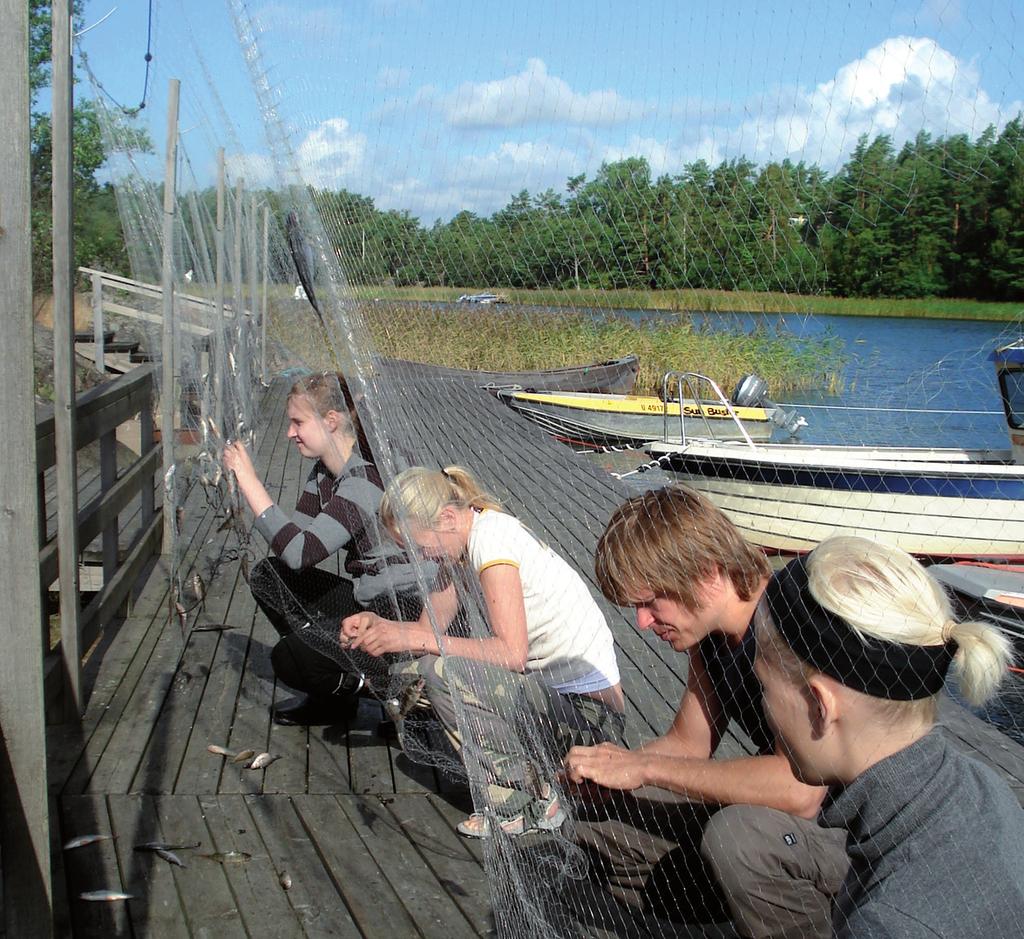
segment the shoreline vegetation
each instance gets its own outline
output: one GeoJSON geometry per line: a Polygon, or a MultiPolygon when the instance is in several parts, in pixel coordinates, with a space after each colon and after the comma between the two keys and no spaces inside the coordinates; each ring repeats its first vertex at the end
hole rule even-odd
{"type": "MultiPolygon", "coordinates": [[[[722,313],[816,315],[974,320],[1021,323],[1024,330],[1024,302],[990,302],[967,299],[923,298],[919,299],[843,297],[764,292],[693,289],[664,290],[608,289],[500,289],[492,291],[516,305],[553,307],[570,311],[581,308],[604,310],[650,310],[685,314],[722,313]]],[[[484,292],[484,288],[393,287],[370,285],[350,288],[357,299],[370,301],[455,302],[460,295],[484,292]]]]}
{"type": "MultiPolygon", "coordinates": [[[[459,305],[443,308],[379,302],[358,302],[357,316],[367,331],[374,350],[383,356],[451,367],[503,371],[545,369],[594,363],[636,353],[641,364],[635,392],[639,394],[660,394],[663,375],[670,370],[696,370],[713,378],[728,396],[741,376],[753,371],[765,378],[774,396],[809,390],[836,391],[839,387],[843,362],[841,341],[832,337],[803,341],[765,329],[748,333],[699,330],[683,315],[665,318],[664,323],[638,323],[618,316],[596,317],[588,312],[544,312],[510,303],[494,307],[459,305]]],[[[298,337],[279,335],[279,339],[290,345],[298,337]]]]}

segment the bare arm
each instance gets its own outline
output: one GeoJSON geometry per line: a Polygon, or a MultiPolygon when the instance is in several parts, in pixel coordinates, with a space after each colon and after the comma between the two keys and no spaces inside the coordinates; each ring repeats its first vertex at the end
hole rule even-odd
{"type": "MultiPolygon", "coordinates": [[[[446,654],[487,662],[515,671],[522,671],[527,661],[528,641],[522,589],[518,568],[509,564],[500,564],[485,569],[480,576],[492,635],[482,638],[443,636],[439,644],[426,607],[416,623],[403,623],[387,620],[370,613],[361,613],[347,618],[342,624],[342,635],[351,642],[351,648],[360,648],[373,655],[405,651],[422,654],[446,654]]],[[[454,586],[449,586],[445,591],[430,596],[439,624],[447,628],[459,608],[454,586]]]]}
{"type": "Polygon", "coordinates": [[[665,734],[633,751],[608,743],[592,747],[573,747],[565,758],[565,775],[573,783],[580,784],[588,782],[614,789],[633,789],[643,786],[652,786],[674,792],[695,800],[722,805],[735,804],[766,805],[800,817],[814,818],[826,793],[825,788],[807,786],[795,778],[787,760],[778,753],[729,759],[711,759],[729,721],[712,689],[698,652],[691,653],[688,685],[672,725],[665,734]]]}

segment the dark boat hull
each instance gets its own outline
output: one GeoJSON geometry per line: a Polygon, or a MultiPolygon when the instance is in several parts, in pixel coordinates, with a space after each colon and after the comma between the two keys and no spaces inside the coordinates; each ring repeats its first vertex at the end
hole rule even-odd
{"type": "Polygon", "coordinates": [[[450,368],[396,359],[383,360],[381,368],[398,376],[404,373],[420,379],[462,381],[493,392],[513,390],[534,390],[591,392],[611,394],[629,394],[633,389],[639,369],[638,356],[629,355],[619,359],[587,365],[535,371],[503,372],[450,368]]]}

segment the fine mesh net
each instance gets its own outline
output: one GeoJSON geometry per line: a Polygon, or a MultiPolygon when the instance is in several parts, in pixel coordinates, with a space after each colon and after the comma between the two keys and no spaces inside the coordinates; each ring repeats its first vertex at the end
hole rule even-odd
{"type": "MultiPolygon", "coordinates": [[[[1019,347],[1021,131],[1012,16],[994,6],[961,19],[953,4],[822,17],[843,40],[841,58],[826,62],[818,18],[789,7],[762,19],[659,2],[636,11],[552,9],[527,23],[494,4],[311,6],[166,3],[156,21],[155,99],[134,117],[112,106],[103,59],[88,61],[130,259],[130,282],[104,285],[112,323],[160,357],[166,79],[181,79],[174,207],[174,374],[175,464],[164,480],[175,520],[171,629],[210,627],[204,599],[235,562],[276,633],[274,703],[295,690],[330,708],[365,693],[381,701],[409,758],[469,787],[465,835],[481,836],[497,932],[503,935],[829,934],[832,914],[856,926],[894,848],[881,830],[862,836],[885,857],[846,890],[845,829],[863,808],[837,799],[817,825],[823,786],[860,782],[883,813],[885,792],[940,773],[937,741],[909,746],[934,718],[928,700],[949,670],[952,694],[977,709],[1004,682],[985,714],[1019,741],[1019,691],[1006,679],[1010,645],[980,619],[1019,629],[1024,530],[1019,347]],[[301,478],[271,480],[260,475],[274,446],[294,446],[305,460],[301,478]],[[192,514],[213,508],[221,530],[197,551],[192,514]],[[894,740],[893,783],[886,789],[865,772],[894,740]],[[939,566],[931,572],[956,590],[954,608],[907,552],[939,566]],[[973,319],[960,295],[989,299],[999,320],[973,319]],[[558,68],[565,36],[587,53],[558,68]],[[858,297],[864,317],[843,317],[843,297],[858,297]],[[785,563],[831,538],[806,566],[785,563]],[[918,320],[922,310],[964,319],[918,320]]],[[[983,796],[984,817],[950,821],[937,838],[989,839],[953,877],[928,838],[889,884],[940,881],[981,935],[999,935],[1024,912],[1018,873],[1004,864],[1022,837],[1010,792],[985,774],[971,793],[943,792],[947,805],[983,796]]],[[[926,918],[942,911],[922,892],[886,902],[926,918]]],[[[933,808],[921,792],[907,812],[933,808]]]]}

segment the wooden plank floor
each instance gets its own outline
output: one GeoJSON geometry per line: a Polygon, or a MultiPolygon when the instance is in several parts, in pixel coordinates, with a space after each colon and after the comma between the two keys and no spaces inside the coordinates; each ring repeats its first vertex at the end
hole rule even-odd
{"type": "MultiPolygon", "coordinates": [[[[311,728],[279,727],[270,721],[269,708],[286,690],[276,688],[268,656],[277,635],[256,608],[236,560],[221,564],[200,623],[230,623],[230,631],[193,633],[184,641],[178,623],[168,620],[168,573],[163,560],[153,563],[134,600],[130,617],[104,637],[86,668],[88,707],[82,724],[53,727],[50,742],[50,782],[55,808],[55,842],[90,833],[113,834],[113,839],[59,854],[63,867],[58,893],[69,897],[62,932],[79,936],[455,936],[489,936],[495,930],[481,848],[458,837],[453,827],[471,806],[466,790],[411,762],[375,734],[382,708],[367,699],[349,725],[311,728]],[[282,757],[265,770],[251,772],[206,751],[209,744],[267,750],[282,757]],[[132,849],[136,843],[155,839],[202,846],[179,852],[185,868],[132,849]],[[122,889],[133,897],[125,903],[85,903],[79,893],[102,888],[122,889]],[[248,860],[223,864],[202,854],[244,854],[248,860]]],[[[622,483],[555,442],[484,392],[455,382],[409,380],[372,390],[388,420],[384,430],[390,448],[425,464],[460,463],[471,467],[508,507],[577,567],[599,598],[592,571],[593,550],[610,514],[629,494],[622,483]]],[[[629,613],[601,601],[618,643],[633,744],[665,730],[679,700],[686,671],[686,660],[634,630],[629,613]]],[[[309,468],[284,438],[284,383],[276,382],[264,397],[256,459],[271,494],[285,506],[293,505],[309,468]]],[[[943,716],[956,742],[992,764],[1024,795],[1024,749],[951,704],[943,716]]],[[[237,537],[195,492],[181,537],[186,568],[237,546],[237,537]]],[[[737,734],[722,744],[724,754],[746,751],[750,743],[737,734]]]]}

